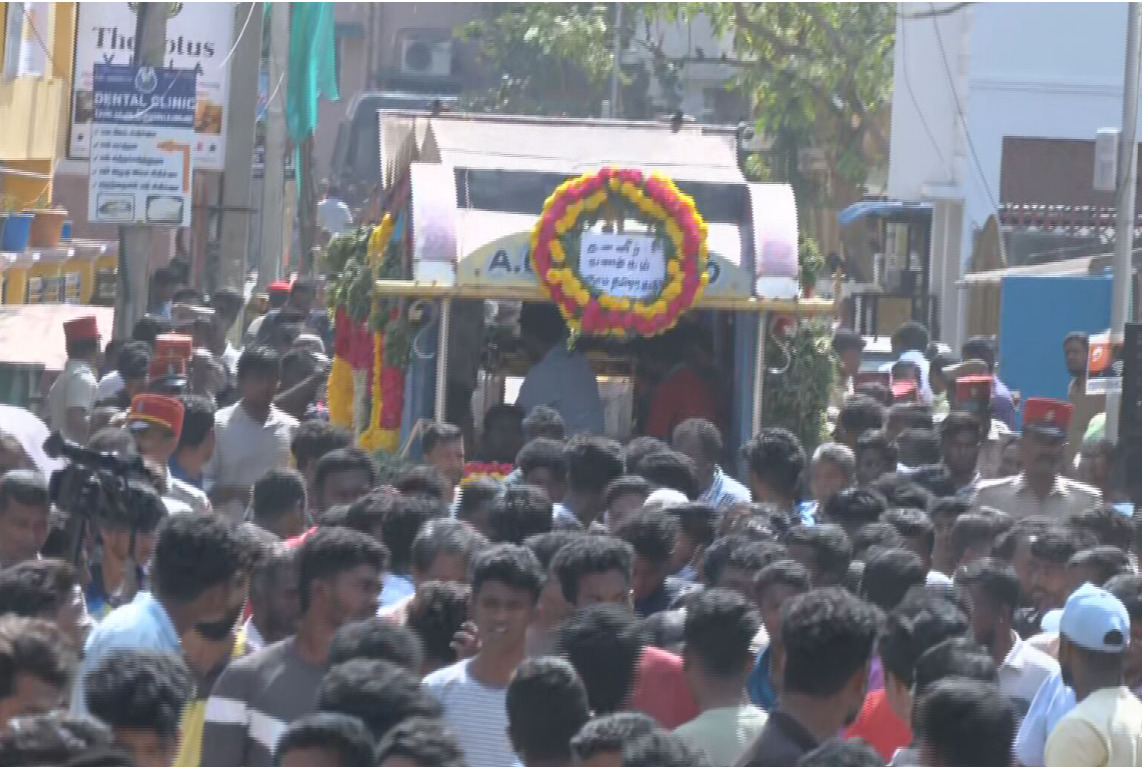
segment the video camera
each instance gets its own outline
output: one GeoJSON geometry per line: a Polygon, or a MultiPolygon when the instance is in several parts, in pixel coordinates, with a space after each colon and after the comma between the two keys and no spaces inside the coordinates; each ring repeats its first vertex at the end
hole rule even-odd
{"type": "Polygon", "coordinates": [[[113,454],[97,452],[65,440],[58,432],[53,432],[44,445],[44,450],[50,457],[66,459],[69,465],[51,474],[49,489],[51,502],[68,515],[66,531],[73,562],[79,562],[88,522],[108,518],[126,521],[133,528],[132,522],[154,497],[131,481],[140,480],[149,486],[151,480],[141,458],[123,459],[113,454]]]}

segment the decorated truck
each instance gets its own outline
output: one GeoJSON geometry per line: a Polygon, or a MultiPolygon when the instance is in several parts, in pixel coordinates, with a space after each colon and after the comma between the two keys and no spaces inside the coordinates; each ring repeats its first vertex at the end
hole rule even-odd
{"type": "Polygon", "coordinates": [[[795,345],[787,342],[804,319],[836,314],[834,302],[803,296],[799,280],[797,210],[788,185],[749,183],[743,175],[733,130],[648,123],[455,114],[380,113],[380,174],[386,207],[378,224],[332,241],[326,260],[336,321],[335,357],[328,389],[331,420],[354,427],[364,447],[403,453],[426,420],[442,421],[471,404],[476,427],[489,406],[512,401],[526,367],[516,350],[514,321],[522,302],[554,302],[570,330],[570,343],[587,353],[604,396],[607,434],[623,440],[635,433],[640,372],[636,344],[670,330],[683,317],[702,324],[710,337],[709,361],[717,373],[728,411],[726,442],[732,450],[758,430],[766,371],[782,372],[795,362],[795,345]],[[766,363],[767,345],[782,356],[766,363]]]}

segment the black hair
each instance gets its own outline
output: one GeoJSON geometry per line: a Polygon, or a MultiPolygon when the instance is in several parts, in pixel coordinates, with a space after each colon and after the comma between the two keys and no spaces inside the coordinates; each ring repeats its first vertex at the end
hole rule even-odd
{"type": "Polygon", "coordinates": [[[290,289],[290,295],[304,292],[315,293],[317,289],[315,281],[309,279],[297,278],[292,282],[290,289]]]}
{"type": "Polygon", "coordinates": [[[277,519],[286,513],[297,509],[300,505],[303,510],[306,500],[306,491],[304,479],[296,470],[285,468],[275,468],[268,472],[255,482],[252,492],[252,520],[264,528],[266,523],[277,519]]]}
{"type": "Polygon", "coordinates": [[[1064,524],[1074,529],[1092,533],[1101,545],[1114,546],[1124,551],[1130,551],[1133,537],[1133,527],[1131,519],[1110,505],[1100,505],[1071,515],[1066,518],[1064,524]]]}
{"type": "Polygon", "coordinates": [[[471,585],[473,597],[477,597],[483,585],[489,581],[495,581],[515,589],[530,592],[533,602],[537,601],[543,586],[544,574],[535,556],[525,547],[512,544],[497,544],[485,549],[474,556],[471,566],[471,585]]]}
{"type": "Polygon", "coordinates": [[[799,562],[789,559],[781,559],[767,565],[758,572],[754,580],[754,597],[759,600],[769,588],[779,585],[788,587],[795,590],[799,593],[804,593],[812,589],[811,576],[807,568],[799,562]]]}
{"type": "Polygon", "coordinates": [[[929,492],[906,476],[896,473],[891,473],[883,476],[871,483],[870,487],[880,493],[886,500],[889,508],[912,508],[927,511],[932,503],[934,497],[929,492]]]}
{"type": "Polygon", "coordinates": [[[966,635],[969,627],[968,617],[944,595],[919,589],[908,594],[902,602],[887,616],[884,627],[878,640],[878,650],[884,669],[905,685],[911,685],[917,659],[927,650],[946,639],[966,635]]]}
{"type": "Polygon", "coordinates": [[[78,582],[77,570],[69,563],[60,559],[40,559],[26,561],[0,570],[0,616],[9,614],[29,618],[52,618],[57,610],[69,601],[78,582]]]}
{"type": "Polygon", "coordinates": [[[879,493],[870,489],[859,487],[850,487],[840,491],[826,501],[822,510],[825,518],[836,523],[866,524],[878,521],[887,508],[886,499],[879,493]]]}
{"type": "Polygon", "coordinates": [[[120,505],[111,505],[102,509],[98,522],[100,529],[128,531],[134,528],[138,533],[147,534],[155,532],[167,515],[167,510],[162,498],[153,484],[140,478],[132,478],[127,481],[133,497],[131,508],[127,509],[120,505]]]}
{"type": "Polygon", "coordinates": [[[911,468],[939,463],[942,456],[939,438],[932,429],[908,428],[901,432],[897,440],[900,463],[911,468]]]}
{"type": "Polygon", "coordinates": [[[433,422],[425,427],[422,433],[421,440],[422,452],[426,455],[432,452],[438,445],[463,439],[463,432],[459,427],[449,423],[433,422]]]}
{"type": "MultiPolygon", "coordinates": [[[[461,485],[459,489],[456,506],[456,518],[463,521],[468,521],[480,510],[492,504],[502,490],[502,484],[491,477],[483,476],[477,476],[461,485]]],[[[441,494],[447,494],[447,484],[443,477],[434,467],[430,467],[434,473],[433,482],[439,481],[441,494]]],[[[429,495],[435,496],[434,492],[429,495]]]]}
{"type": "Polygon", "coordinates": [[[867,381],[858,385],[854,389],[854,394],[847,399],[844,404],[858,397],[871,400],[882,407],[880,419],[882,426],[887,408],[893,404],[893,395],[890,388],[881,381],[867,381]]]}
{"type": "Polygon", "coordinates": [[[1063,344],[1064,348],[1068,343],[1075,341],[1082,343],[1083,346],[1089,346],[1089,334],[1084,331],[1078,330],[1067,332],[1063,340],[1063,344]]]}
{"type": "Polygon", "coordinates": [[[773,509],[769,504],[751,504],[750,513],[739,515],[731,520],[725,531],[725,535],[743,537],[753,541],[775,541],[789,530],[793,525],[793,519],[784,512],[773,509]]]}
{"type": "Polygon", "coordinates": [[[556,556],[561,549],[571,542],[586,535],[586,532],[579,530],[554,530],[549,532],[531,536],[524,541],[524,545],[533,552],[543,568],[545,573],[549,571],[556,556]]]}
{"type": "Polygon", "coordinates": [[[890,508],[882,516],[882,521],[892,525],[904,539],[921,537],[929,557],[934,549],[935,541],[935,529],[931,519],[926,513],[920,510],[911,508],[890,508]]]}
{"type": "Polygon", "coordinates": [[[0,617],[0,701],[15,694],[19,674],[27,674],[62,690],[68,687],[77,666],[77,650],[65,638],[61,630],[52,622],[36,618],[9,616],[0,617]]]}
{"type": "Polygon", "coordinates": [[[994,521],[990,518],[977,512],[970,512],[957,517],[951,528],[950,535],[953,561],[959,563],[969,548],[980,545],[991,545],[996,533],[994,521]]]}
{"type": "Polygon", "coordinates": [[[1015,570],[1011,565],[1000,559],[987,557],[979,559],[964,566],[956,575],[956,582],[968,587],[977,586],[993,604],[1006,610],[1010,616],[1021,603],[1020,584],[1015,570]]]}
{"type": "Polygon", "coordinates": [[[877,630],[878,616],[874,608],[842,588],[826,587],[793,597],[782,607],[781,634],[785,650],[784,689],[815,697],[835,696],[858,672],[867,667],[877,630]]]}
{"type": "Polygon", "coordinates": [[[567,472],[567,459],[564,453],[564,444],[560,441],[542,437],[538,437],[527,442],[517,454],[516,463],[521,473],[525,476],[532,470],[541,468],[549,470],[559,478],[566,478],[567,472]]]}
{"type": "Polygon", "coordinates": [[[1113,577],[1104,584],[1103,588],[1121,601],[1126,608],[1132,622],[1142,620],[1142,576],[1131,573],[1123,573],[1113,577]]]}
{"type": "Polygon", "coordinates": [[[839,583],[847,572],[852,559],[852,550],[851,543],[846,533],[839,525],[823,524],[809,527],[800,525],[789,530],[783,541],[785,546],[800,545],[810,549],[814,558],[814,567],[823,577],[823,583],[839,583]]]}
{"type": "Polygon", "coordinates": [[[786,429],[771,427],[762,429],[752,440],[743,447],[742,452],[754,476],[783,495],[792,496],[796,495],[802,474],[806,466],[806,455],[799,439],[786,429]]]}
{"type": "Polygon", "coordinates": [[[1100,586],[1117,575],[1133,573],[1133,568],[1126,552],[1114,546],[1099,546],[1079,551],[1068,560],[1067,567],[1081,567],[1090,569],[1093,573],[1092,582],[1096,585],[1100,586]]]}
{"type": "Polygon", "coordinates": [[[666,511],[647,509],[642,509],[635,512],[625,519],[615,533],[617,537],[631,545],[636,555],[655,565],[663,564],[668,561],[674,549],[679,529],[677,520],[666,511]]]}
{"type": "Polygon", "coordinates": [[[530,536],[549,532],[552,527],[552,514],[553,504],[543,489],[530,485],[511,485],[499,494],[492,506],[488,517],[489,533],[491,541],[521,544],[530,536]]]}
{"type": "Polygon", "coordinates": [[[874,748],[866,742],[858,738],[848,739],[834,737],[827,739],[815,748],[801,756],[796,763],[796,767],[884,767],[885,762],[874,748]]]}
{"type": "Polygon", "coordinates": [[[932,502],[930,508],[930,517],[934,525],[939,517],[950,517],[952,524],[960,516],[970,511],[972,507],[970,501],[959,497],[952,496],[936,497],[932,502]]]}
{"type": "Polygon", "coordinates": [[[474,554],[487,546],[488,542],[486,538],[468,524],[460,520],[444,518],[429,519],[420,528],[412,542],[410,560],[410,569],[425,573],[430,570],[437,557],[443,554],[458,556],[469,562],[474,554]]]}
{"type": "Polygon", "coordinates": [[[647,497],[651,492],[650,483],[640,475],[629,474],[620,476],[609,483],[604,491],[604,503],[608,508],[620,497],[627,494],[637,494],[647,497]]]}
{"type": "Polygon", "coordinates": [[[233,523],[217,515],[193,514],[175,514],[165,518],[159,528],[151,565],[151,576],[156,590],[164,597],[183,603],[191,602],[212,586],[230,581],[237,573],[251,566],[254,554],[246,538],[233,523]]]}
{"type": "Polygon", "coordinates": [[[994,368],[995,362],[995,346],[992,338],[984,336],[975,336],[970,338],[961,345],[961,355],[964,360],[978,359],[986,363],[989,369],[994,368]]]}
{"type": "Polygon", "coordinates": [[[224,286],[216,289],[210,296],[210,305],[217,311],[225,311],[224,304],[229,304],[231,309],[236,312],[240,311],[245,302],[242,291],[233,287],[224,286]]]}
{"type": "Polygon", "coordinates": [[[88,359],[94,356],[99,352],[100,346],[100,338],[85,338],[65,341],[65,346],[67,357],[71,359],[88,359]]]}
{"type": "Polygon", "coordinates": [[[711,767],[711,763],[705,751],[699,750],[681,738],[664,731],[656,731],[635,739],[622,747],[622,767],[711,767]]]}
{"type": "Polygon", "coordinates": [[[255,345],[246,348],[242,351],[237,364],[237,379],[240,381],[250,375],[273,377],[278,377],[281,358],[279,353],[272,347],[264,345],[255,345]]]}
{"type": "Polygon", "coordinates": [[[566,327],[563,319],[558,309],[554,304],[548,303],[524,302],[519,313],[519,324],[521,335],[530,335],[547,345],[552,345],[560,342],[566,334],[566,327]]]}
{"type": "Polygon", "coordinates": [[[407,574],[411,567],[412,544],[419,532],[428,521],[448,517],[448,508],[442,501],[422,496],[398,496],[389,499],[380,521],[381,539],[390,552],[391,560],[390,566],[395,573],[407,574]]]}
{"type": "Polygon", "coordinates": [[[675,450],[664,450],[647,455],[639,464],[638,473],[654,485],[675,490],[682,493],[691,501],[695,500],[701,493],[695,462],[688,456],[675,450]]]}
{"type": "Polygon", "coordinates": [[[927,573],[919,556],[911,551],[903,549],[881,549],[873,547],[866,559],[861,582],[861,591],[864,598],[884,611],[890,611],[898,605],[910,588],[924,584],[927,573]]]}
{"type": "Polygon", "coordinates": [[[968,637],[954,637],[945,640],[925,651],[916,662],[913,683],[913,700],[917,701],[933,684],[943,678],[956,677],[977,680],[992,683],[998,683],[998,671],[994,661],[987,649],[968,637]]]}
{"type": "Polygon", "coordinates": [[[360,719],[354,716],[330,713],[313,713],[291,722],[280,738],[274,750],[274,766],[280,767],[289,751],[316,749],[336,753],[338,767],[375,767],[373,737],[360,719]]]}
{"type": "Polygon", "coordinates": [[[124,381],[143,378],[147,377],[153,349],[145,342],[141,341],[124,341],[116,356],[116,369],[124,381]]]}
{"type": "Polygon", "coordinates": [[[699,546],[706,546],[713,542],[716,536],[716,527],[718,515],[715,509],[707,504],[699,502],[693,502],[676,506],[668,507],[665,511],[677,520],[680,533],[699,546]]]}
{"type": "Polygon", "coordinates": [[[834,352],[839,353],[850,350],[856,350],[860,351],[864,349],[866,344],[862,336],[853,330],[845,328],[838,328],[833,335],[831,346],[834,352]]]}
{"type": "Polygon", "coordinates": [[[588,493],[602,493],[610,482],[623,474],[625,467],[622,447],[613,440],[603,437],[576,435],[569,440],[565,449],[568,465],[568,482],[571,488],[588,493]]]}
{"type": "Polygon", "coordinates": [[[329,579],[363,565],[371,566],[379,572],[385,571],[388,561],[388,552],[382,544],[367,534],[341,527],[318,527],[301,545],[298,551],[299,604],[303,613],[309,609],[311,596],[310,591],[314,581],[329,579]]]}
{"type": "Polygon", "coordinates": [[[177,398],[182,404],[184,408],[184,417],[178,443],[179,448],[188,447],[193,448],[201,445],[214,427],[216,407],[212,400],[204,396],[188,394],[183,394],[177,398]]]}
{"type": "Polygon", "coordinates": [[[85,704],[90,713],[113,728],[129,728],[150,731],[165,739],[176,738],[183,709],[194,696],[194,681],[186,664],[180,655],[141,647],[113,649],[99,661],[98,665],[86,674],[83,681],[85,704]]]}
{"type": "Polygon", "coordinates": [[[1056,564],[1065,564],[1082,548],[1082,544],[1076,532],[1061,525],[1057,524],[1043,531],[1031,541],[1030,548],[1031,557],[1056,564]]]}
{"type": "Polygon", "coordinates": [[[573,612],[557,629],[556,651],[571,662],[586,687],[591,710],[597,715],[611,713],[624,708],[635,682],[638,661],[646,643],[640,632],[638,620],[629,609],[613,604],[595,604],[573,612]]]}
{"type": "Polygon", "coordinates": [[[153,349],[158,335],[172,332],[172,325],[170,320],[153,314],[146,314],[135,323],[132,332],[132,340],[143,342],[153,349]]]}
{"type": "Polygon", "coordinates": [[[379,767],[383,767],[388,759],[402,759],[421,767],[465,767],[466,761],[460,745],[450,730],[436,718],[413,717],[401,722],[391,729],[378,746],[375,764],[379,767]]]}
{"type": "Polygon", "coordinates": [[[106,753],[112,742],[112,734],[107,726],[91,717],[77,717],[59,711],[49,713],[14,718],[0,734],[0,763],[7,767],[43,767],[47,765],[68,765],[86,754],[97,752],[106,753]]]}
{"type": "Polygon", "coordinates": [[[888,549],[903,549],[907,544],[896,528],[885,522],[872,522],[863,525],[853,535],[851,539],[854,559],[865,561],[873,548],[888,549]]]}
{"type": "Polygon", "coordinates": [[[857,394],[847,399],[840,408],[837,418],[837,423],[848,434],[857,438],[869,431],[883,430],[885,423],[887,410],[883,402],[862,394],[857,394]]]}
{"type": "Polygon", "coordinates": [[[633,474],[637,474],[642,461],[649,455],[671,449],[671,445],[656,437],[645,435],[631,439],[623,449],[624,458],[627,470],[633,474]]]}
{"type": "Polygon", "coordinates": [[[732,568],[755,575],[768,565],[788,557],[788,551],[784,545],[775,541],[763,541],[747,540],[740,545],[732,546],[728,549],[723,565],[717,570],[719,580],[709,581],[708,586],[717,586],[726,569],[732,568]]]}
{"type": "Polygon", "coordinates": [[[368,474],[370,486],[375,485],[377,478],[377,472],[376,465],[371,456],[364,450],[354,447],[346,447],[333,450],[322,455],[317,462],[314,483],[315,490],[320,493],[327,478],[333,474],[360,471],[368,474]]]}
{"type": "Polygon", "coordinates": [[[331,507],[320,513],[314,521],[317,527],[333,528],[338,527],[347,527],[347,521],[349,506],[344,504],[339,504],[331,507]]]}
{"type": "Polygon", "coordinates": [[[555,556],[551,566],[559,579],[562,593],[567,602],[573,605],[577,603],[580,579],[589,574],[602,573],[616,570],[622,573],[628,582],[632,579],[634,550],[630,544],[616,538],[604,536],[581,536],[563,546],[555,556]]]}
{"type": "Polygon", "coordinates": [[[326,454],[338,449],[348,447],[352,444],[352,437],[347,429],[321,420],[307,420],[299,424],[291,442],[291,450],[296,466],[301,469],[317,461],[326,454]]]}
{"type": "Polygon", "coordinates": [[[451,664],[457,660],[456,652],[452,645],[454,637],[468,619],[471,589],[467,584],[435,581],[428,581],[419,585],[408,609],[406,624],[420,638],[425,657],[442,664],[451,664]]]}
{"type": "Polygon", "coordinates": [[[1016,730],[1016,715],[1011,702],[995,684],[972,679],[948,678],[936,682],[920,700],[916,713],[916,731],[923,747],[930,751],[941,764],[981,767],[1006,767],[1010,764],[1013,741],[1016,730]]]}
{"type": "Polygon", "coordinates": [[[21,505],[48,509],[50,506],[48,484],[44,476],[38,471],[27,469],[14,469],[0,477],[0,513],[7,510],[8,504],[13,501],[21,505]]]}
{"type": "MultiPolygon", "coordinates": [[[[419,465],[410,468],[400,473],[393,481],[393,486],[401,495],[426,497],[445,502],[450,489],[449,483],[435,466],[419,465]]],[[[465,511],[474,510],[476,501],[484,496],[482,492],[493,483],[497,492],[501,486],[490,478],[483,477],[473,480],[470,484],[478,485],[466,502],[462,499],[469,485],[465,485],[461,490],[461,502],[465,504],[465,511]]]]}
{"type": "Polygon", "coordinates": [[[652,718],[642,713],[630,711],[619,712],[596,716],[586,723],[571,741],[571,750],[578,761],[582,763],[602,753],[611,752],[621,752],[623,745],[645,735],[662,730],[661,726],[652,718]]]}
{"type": "Polygon", "coordinates": [[[546,438],[558,441],[565,440],[565,423],[561,414],[555,409],[545,405],[536,405],[523,420],[522,424],[526,441],[531,441],[537,438],[546,438]]]}
{"type": "Polygon", "coordinates": [[[684,421],[675,427],[672,436],[672,441],[676,447],[681,438],[693,437],[701,447],[702,457],[708,462],[719,462],[726,452],[721,432],[715,424],[705,418],[692,418],[684,421]]]}
{"type": "Polygon", "coordinates": [[[896,446],[887,436],[883,429],[876,429],[863,432],[858,439],[855,453],[859,456],[861,452],[870,450],[880,452],[893,467],[897,464],[898,454],[896,446]]]}
{"type": "Polygon", "coordinates": [[[761,623],[757,609],[737,592],[719,588],[704,589],[688,602],[683,632],[686,656],[698,658],[705,672],[714,676],[733,679],[752,667],[751,643],[761,623]]]}
{"type": "Polygon", "coordinates": [[[922,353],[926,351],[930,340],[929,332],[925,326],[915,321],[909,320],[900,325],[893,333],[891,337],[892,349],[898,352],[917,351],[922,353]]]}
{"type": "Polygon", "coordinates": [[[384,737],[394,726],[407,719],[418,716],[436,718],[443,714],[440,704],[414,674],[398,665],[384,660],[354,659],[332,667],[326,673],[317,691],[316,710],[324,712],[338,713],[356,717],[362,721],[376,741],[384,737]]]}
{"type": "Polygon", "coordinates": [[[525,660],[514,672],[506,692],[506,707],[512,744],[519,753],[529,760],[570,759],[570,741],[590,717],[587,693],[574,668],[566,660],[556,657],[542,657],[525,660]]]}
{"type": "Polygon", "coordinates": [[[981,441],[987,437],[979,418],[973,414],[965,411],[953,410],[946,415],[939,428],[939,435],[941,440],[947,440],[962,433],[969,432],[973,434],[977,441],[981,441]]]}
{"type": "Polygon", "coordinates": [[[332,667],[358,658],[389,661],[415,674],[419,672],[423,654],[419,637],[411,629],[385,618],[376,616],[340,626],[335,632],[329,645],[328,665],[332,667]]]}

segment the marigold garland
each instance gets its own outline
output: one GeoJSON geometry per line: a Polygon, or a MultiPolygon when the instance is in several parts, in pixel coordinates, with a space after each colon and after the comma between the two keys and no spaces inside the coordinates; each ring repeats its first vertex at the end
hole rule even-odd
{"type": "Polygon", "coordinates": [[[461,483],[461,487],[479,478],[487,477],[500,482],[513,471],[515,467],[511,462],[480,461],[469,461],[465,463],[461,483]]]}
{"type": "Polygon", "coordinates": [[[531,261],[544,290],[558,307],[573,333],[626,336],[633,332],[645,336],[657,335],[673,327],[683,313],[695,304],[708,283],[707,225],[695,208],[692,198],[680,192],[672,180],[658,173],[645,174],[639,170],[607,167],[563,182],[547,200],[531,237],[531,261]],[[601,218],[611,218],[620,222],[630,216],[645,223],[666,239],[666,280],[659,295],[646,299],[630,299],[593,291],[580,278],[576,268],[578,253],[568,253],[567,235],[578,235],[601,218]]]}

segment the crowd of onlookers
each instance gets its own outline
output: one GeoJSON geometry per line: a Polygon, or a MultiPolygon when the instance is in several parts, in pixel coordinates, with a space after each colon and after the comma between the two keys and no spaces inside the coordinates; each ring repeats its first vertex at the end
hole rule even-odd
{"type": "Polygon", "coordinates": [[[834,441],[807,448],[786,429],[764,428],[732,455],[715,423],[695,417],[674,425],[667,439],[567,435],[564,418],[550,407],[498,406],[486,414],[478,447],[454,424],[431,423],[421,436],[422,464],[382,477],[374,459],[308,406],[287,412],[280,397],[292,346],[250,345],[236,356],[224,407],[217,393],[171,392],[170,369],[148,378],[103,425],[71,411],[71,392],[61,392],[59,417],[89,445],[146,463],[147,480],[135,479],[136,509],[103,509],[77,546],[19,438],[0,436],[0,759],[1,767],[564,767],[872,767],[1023,767],[1142,766],[1142,577],[1135,572],[1142,529],[1112,501],[1114,482],[1078,461],[1093,486],[1066,476],[1071,405],[1033,398],[1024,404],[1020,433],[1003,424],[992,366],[926,358],[905,328],[886,382],[856,382],[851,335],[838,334],[837,352],[849,369],[836,402],[834,441]],[[507,478],[465,476],[467,449],[513,460],[507,478]]]}

